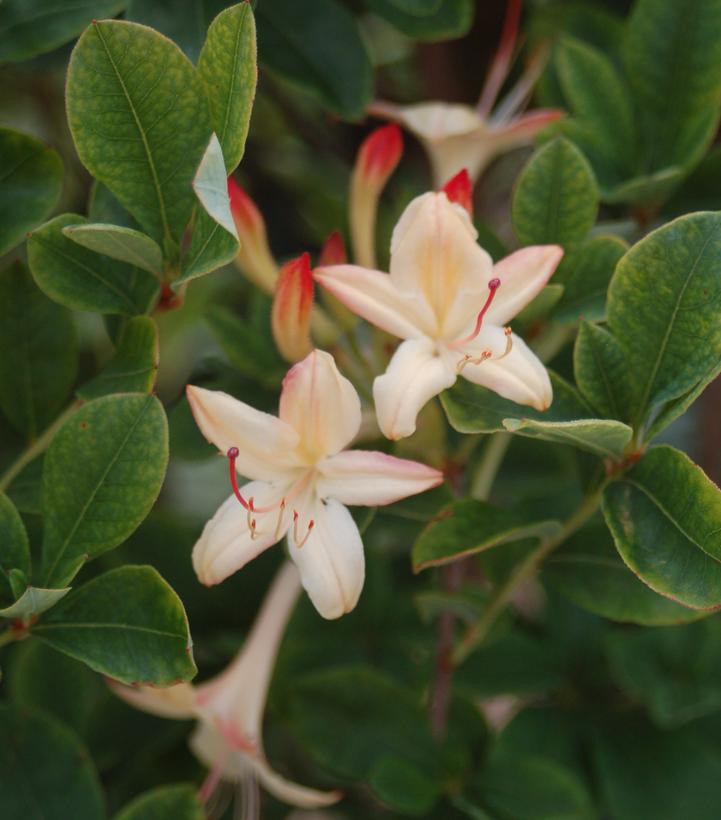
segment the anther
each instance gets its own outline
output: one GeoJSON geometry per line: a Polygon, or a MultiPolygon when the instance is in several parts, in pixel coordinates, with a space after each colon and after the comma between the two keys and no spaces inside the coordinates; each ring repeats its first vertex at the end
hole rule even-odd
{"type": "Polygon", "coordinates": [[[488,350],[484,350],[481,355],[475,358],[468,354],[464,354],[464,357],[459,362],[456,371],[459,375],[464,367],[468,364],[478,365],[486,361],[492,357],[492,351],[488,350]]]}
{"type": "Polygon", "coordinates": [[[312,519],[309,521],[306,533],[302,540],[299,538],[298,527],[299,516],[298,512],[294,510],[293,517],[293,537],[297,548],[302,548],[308,539],[314,526],[314,520],[312,519]]]}
{"type": "Polygon", "coordinates": [[[236,447],[230,447],[227,452],[227,456],[229,460],[229,469],[230,481],[234,494],[238,500],[245,509],[250,511],[250,506],[243,497],[238,486],[235,466],[236,460],[239,455],[239,449],[236,447]]]}
{"type": "Polygon", "coordinates": [[[477,317],[475,326],[473,332],[468,336],[458,340],[451,345],[457,346],[473,340],[477,337],[481,330],[483,319],[490,306],[501,283],[499,278],[495,277],[488,282],[489,293],[487,298],[477,317]]]}
{"type": "Polygon", "coordinates": [[[504,332],[506,337],[506,347],[504,353],[497,357],[496,361],[503,359],[511,353],[513,345],[512,334],[512,330],[510,326],[504,328],[504,332]]]}

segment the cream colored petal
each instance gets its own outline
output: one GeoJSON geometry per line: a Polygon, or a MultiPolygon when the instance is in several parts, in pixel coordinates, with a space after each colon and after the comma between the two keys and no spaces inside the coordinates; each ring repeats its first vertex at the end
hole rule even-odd
{"type": "Polygon", "coordinates": [[[111,679],[106,679],[109,687],[115,694],[132,706],[142,711],[165,718],[178,719],[192,719],[196,714],[194,687],[189,683],[184,682],[165,688],[146,686],[133,687],[124,685],[111,679]]]}
{"type": "Polygon", "coordinates": [[[434,343],[428,339],[404,341],[396,351],[385,374],[375,379],[373,389],[377,418],[381,431],[386,437],[394,440],[410,436],[415,432],[417,414],[430,399],[455,383],[456,377],[455,366],[437,355],[434,343]]]}
{"type": "MultiPolygon", "coordinates": [[[[280,509],[252,515],[256,522],[256,538],[251,536],[247,512],[233,494],[220,507],[215,514],[207,523],[193,549],[192,559],[194,568],[200,582],[209,587],[219,583],[242,567],[266,549],[279,541],[287,529],[291,512],[287,509],[281,513],[280,509]]],[[[272,486],[263,482],[252,482],[240,488],[245,499],[252,497],[257,508],[279,503],[288,490],[288,485],[272,486]]]]}
{"type": "Polygon", "coordinates": [[[271,480],[298,463],[295,451],[299,439],[294,429],[272,415],[257,410],[225,393],[188,385],[186,392],[195,420],[206,439],[215,445],[224,456],[230,447],[237,447],[240,453],[236,461],[237,472],[246,477],[261,480],[271,480]]]}
{"type": "Polygon", "coordinates": [[[475,230],[466,211],[460,206],[450,203],[445,193],[431,193],[415,198],[405,210],[394,230],[392,239],[390,272],[393,282],[399,290],[423,295],[435,314],[439,333],[444,327],[449,316],[454,313],[458,297],[462,295],[467,302],[468,293],[482,292],[491,276],[492,261],[488,253],[477,244],[475,230]]]}
{"type": "Polygon", "coordinates": [[[357,435],[361,422],[361,408],[359,396],[350,381],[341,375],[332,356],[324,351],[316,350],[290,369],[283,381],[279,413],[280,419],[296,431],[300,440],[299,451],[310,463],[341,450],[357,435]]]}
{"type": "Polygon", "coordinates": [[[421,296],[398,290],[388,274],[351,265],[338,265],[314,270],[315,279],[340,301],[355,313],[378,327],[402,339],[411,338],[432,333],[436,326],[435,316],[429,306],[421,296]]]}
{"type": "Polygon", "coordinates": [[[298,568],[303,586],[320,615],[328,619],[335,619],[352,610],[356,605],[364,583],[365,565],[362,541],[357,527],[346,507],[332,499],[325,502],[318,501],[304,505],[299,511],[298,535],[303,546],[299,546],[291,529],[288,535],[289,555],[298,568]],[[310,519],[314,525],[307,539],[303,542],[310,519]]]}

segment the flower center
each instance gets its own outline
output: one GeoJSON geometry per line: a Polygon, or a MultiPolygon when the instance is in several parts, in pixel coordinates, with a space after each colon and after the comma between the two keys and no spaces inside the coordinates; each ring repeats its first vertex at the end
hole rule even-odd
{"type": "Polygon", "coordinates": [[[474,340],[479,335],[482,325],[483,319],[490,306],[501,283],[500,279],[496,277],[490,280],[488,284],[489,293],[485,302],[477,316],[474,330],[467,336],[450,343],[448,347],[457,347],[474,340]]]}

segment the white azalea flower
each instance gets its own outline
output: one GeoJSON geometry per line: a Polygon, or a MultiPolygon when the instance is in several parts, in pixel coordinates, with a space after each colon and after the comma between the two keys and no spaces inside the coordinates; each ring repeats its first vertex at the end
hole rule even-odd
{"type": "Polygon", "coordinates": [[[466,211],[459,205],[451,203],[444,192],[431,192],[414,199],[407,207],[394,230],[391,243],[390,275],[350,264],[317,268],[315,278],[351,310],[384,330],[404,340],[392,357],[387,372],[373,382],[377,416],[382,432],[393,440],[413,434],[418,413],[428,400],[454,384],[458,374],[513,401],[544,411],[552,401],[552,387],[545,367],[523,341],[504,325],[537,295],[554,272],[563,254],[563,248],[553,245],[527,247],[509,255],[494,266],[488,253],[477,244],[477,234],[466,211]]]}
{"type": "Polygon", "coordinates": [[[109,680],[112,690],[134,707],[162,717],[180,719],[195,719],[199,722],[190,740],[192,751],[210,771],[201,791],[201,799],[208,801],[221,779],[243,784],[246,807],[250,816],[258,816],[257,798],[254,794],[257,781],[278,800],[303,808],[316,808],[330,805],[342,798],[340,791],[324,792],[293,783],[273,770],[266,759],[262,743],[262,726],[263,714],[276,657],[286,626],[297,600],[301,587],[297,569],[287,561],[279,571],[268,592],[252,629],[240,652],[228,667],[216,677],[198,686],[183,682],[164,689],[145,686],[133,688],[109,680]]]}
{"type": "Polygon", "coordinates": [[[193,564],[200,581],[207,585],[217,584],[287,534],[290,556],[300,571],[302,583],[319,613],[326,618],[335,618],[354,609],[364,583],[364,555],[360,533],[345,505],[382,506],[438,485],[444,479],[439,471],[418,463],[376,452],[344,449],[360,430],[361,404],[353,385],[338,372],[332,355],[315,350],[288,372],[283,383],[278,418],[257,410],[221,392],[189,386],[186,392],[196,421],[205,437],[231,458],[231,478],[235,491],[206,525],[193,551],[193,564]],[[253,480],[239,489],[235,483],[235,470],[253,480]]]}

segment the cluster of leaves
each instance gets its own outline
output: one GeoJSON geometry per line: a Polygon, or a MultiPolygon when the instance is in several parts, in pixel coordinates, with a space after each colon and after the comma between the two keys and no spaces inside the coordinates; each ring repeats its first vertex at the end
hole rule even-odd
{"type": "MultiPolygon", "coordinates": [[[[357,611],[337,622],[321,624],[307,600],[298,606],[279,659],[269,703],[268,755],[287,769],[347,792],[340,815],[547,820],[554,818],[715,818],[721,798],[721,702],[718,609],[721,604],[721,494],[683,451],[653,441],[695,401],[721,368],[721,217],[718,212],[689,213],[662,225],[698,195],[721,109],[718,1],[638,0],[625,22],[594,3],[548,3],[535,10],[531,34],[563,29],[541,84],[541,95],[570,111],[516,179],[511,216],[518,245],[558,243],[566,250],[561,269],[516,324],[553,366],[554,405],[542,414],[462,380],[440,400],[452,431],[430,406],[416,439],[399,446],[401,454],[459,463],[469,477],[455,497],[447,487],[379,511],[365,520],[369,578],[357,611]],[[424,711],[436,659],[436,619],[451,612],[460,635],[445,738],[434,737],[424,711]],[[510,447],[490,498],[475,487],[498,444],[510,447]],[[443,566],[462,561],[473,569],[455,592],[442,587],[443,566]],[[506,703],[515,716],[498,731],[483,717],[506,703]],[[540,568],[536,586],[519,585],[540,568]],[[514,597],[517,614],[502,611],[514,597]]],[[[172,306],[197,340],[201,313],[218,340],[211,357],[192,360],[193,381],[251,397],[255,406],[273,408],[284,367],[269,343],[268,302],[232,278],[203,302],[201,277],[231,261],[238,248],[224,181],[243,156],[255,86],[255,20],[260,64],[281,83],[302,89],[332,113],[358,118],[372,95],[372,68],[360,31],[369,11],[415,41],[459,36],[472,24],[473,0],[259,1],[255,16],[249,5],[200,0],[184,15],[170,0],[63,3],[8,0],[0,7],[0,62],[35,58],[81,35],[69,60],[67,115],[78,156],[95,180],[85,216],[56,212],[64,168],[57,153],[29,135],[0,128],[0,154],[10,160],[0,182],[0,254],[17,247],[27,233],[27,265],[18,258],[0,272],[0,407],[5,421],[0,502],[0,615],[10,647],[3,651],[4,699],[0,707],[0,814],[33,817],[33,799],[48,817],[129,820],[202,817],[193,786],[203,775],[185,747],[189,726],[136,713],[112,696],[99,677],[164,686],[195,676],[189,621],[202,671],[220,668],[238,648],[280,556],[267,555],[215,590],[201,588],[188,557],[203,516],[177,502],[203,492],[196,477],[225,472],[192,426],[186,402],[163,403],[155,396],[161,324],[164,363],[188,352],[173,346],[172,306]],[[102,315],[113,349],[99,368],[78,333],[77,311],[102,315]],[[240,324],[227,301],[241,303],[248,321],[240,324]],[[193,493],[179,492],[183,472],[192,474],[193,493]],[[174,471],[163,498],[170,449],[174,471]]],[[[268,818],[287,816],[280,804],[267,803],[268,818]]]]}

